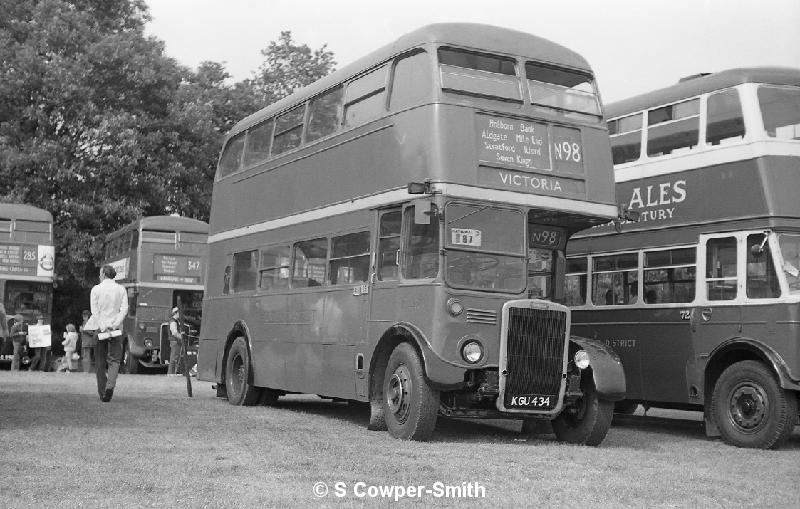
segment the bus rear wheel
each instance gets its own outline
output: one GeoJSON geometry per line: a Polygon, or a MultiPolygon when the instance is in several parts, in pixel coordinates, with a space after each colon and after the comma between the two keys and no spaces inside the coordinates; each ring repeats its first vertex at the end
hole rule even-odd
{"type": "Polygon", "coordinates": [[[763,364],[757,361],[748,360],[736,363],[728,367],[722,374],[715,385],[712,400],[712,415],[723,439],[727,443],[738,447],[768,449],[778,447],[791,435],[797,418],[798,408],[797,397],[793,392],[782,389],[773,375],[763,364]]]}
{"type": "Polygon", "coordinates": [[[396,438],[424,441],[430,438],[436,425],[439,405],[439,392],[431,388],[425,379],[423,369],[417,353],[413,346],[407,343],[401,343],[395,347],[388,361],[383,382],[383,402],[386,425],[390,434],[396,438]]]}
{"type": "Polygon", "coordinates": [[[225,377],[225,386],[228,400],[230,404],[238,406],[250,406],[255,405],[259,400],[261,390],[249,383],[251,368],[250,355],[244,337],[238,337],[233,342],[228,352],[226,364],[225,377]]]}
{"type": "Polygon", "coordinates": [[[580,385],[584,394],[572,405],[563,409],[561,413],[552,421],[552,427],[558,441],[575,444],[594,446],[598,445],[602,442],[610,428],[613,415],[614,402],[599,399],[595,389],[595,385],[590,373],[585,372],[580,385]]]}

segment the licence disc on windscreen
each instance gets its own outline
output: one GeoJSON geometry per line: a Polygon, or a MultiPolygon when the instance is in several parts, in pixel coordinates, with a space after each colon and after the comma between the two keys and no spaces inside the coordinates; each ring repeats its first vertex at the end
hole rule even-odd
{"type": "Polygon", "coordinates": [[[456,245],[475,247],[481,247],[481,231],[474,229],[463,229],[453,228],[451,231],[451,244],[456,245]]]}

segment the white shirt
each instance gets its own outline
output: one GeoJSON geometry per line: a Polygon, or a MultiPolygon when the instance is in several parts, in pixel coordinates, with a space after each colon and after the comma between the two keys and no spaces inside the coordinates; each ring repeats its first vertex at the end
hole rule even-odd
{"type": "MultiPolygon", "coordinates": [[[[102,332],[107,330],[116,329],[121,329],[123,320],[128,311],[128,306],[127,293],[124,287],[110,279],[103,279],[100,283],[92,288],[90,296],[91,318],[97,330],[102,332]]],[[[89,329],[88,322],[86,328],[89,329]]]]}

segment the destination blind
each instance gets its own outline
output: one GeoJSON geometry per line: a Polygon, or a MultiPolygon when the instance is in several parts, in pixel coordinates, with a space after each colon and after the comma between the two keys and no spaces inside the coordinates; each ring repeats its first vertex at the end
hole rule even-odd
{"type": "Polygon", "coordinates": [[[155,280],[182,283],[200,283],[202,274],[202,263],[200,257],[195,257],[176,255],[157,255],[154,255],[154,265],[153,272],[155,280]]]}

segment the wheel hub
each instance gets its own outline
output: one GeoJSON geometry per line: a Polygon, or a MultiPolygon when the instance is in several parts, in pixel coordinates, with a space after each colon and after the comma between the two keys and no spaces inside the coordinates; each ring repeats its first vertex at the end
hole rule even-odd
{"type": "Polygon", "coordinates": [[[764,421],[768,403],[766,396],[761,389],[748,383],[737,386],[731,395],[729,408],[731,417],[734,425],[741,430],[745,432],[751,432],[758,428],[764,421]]]}
{"type": "Polygon", "coordinates": [[[387,385],[386,395],[387,405],[389,410],[396,418],[398,422],[404,422],[408,415],[409,411],[409,404],[411,389],[410,375],[406,366],[398,366],[390,378],[387,385]]]}

